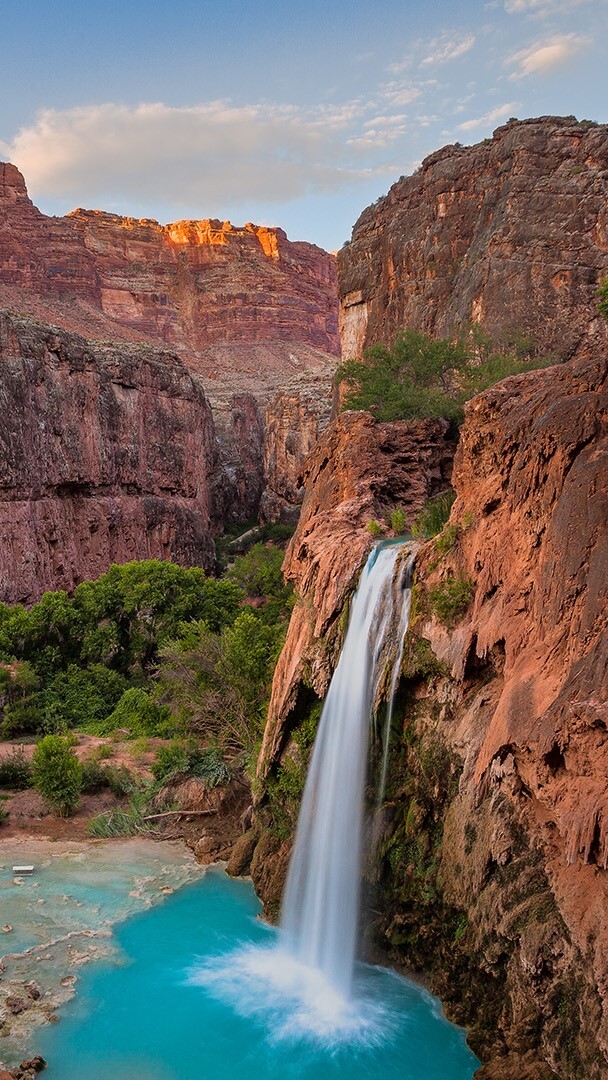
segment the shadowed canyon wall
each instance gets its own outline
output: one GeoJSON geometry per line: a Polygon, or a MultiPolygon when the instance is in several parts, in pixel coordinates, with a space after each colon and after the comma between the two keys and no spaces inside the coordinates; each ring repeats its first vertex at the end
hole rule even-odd
{"type": "MultiPolygon", "coordinates": [[[[426,972],[453,1019],[467,1025],[471,1044],[484,1062],[479,1080],[600,1080],[608,1074],[608,795],[605,748],[608,725],[608,337],[596,309],[596,285],[608,272],[608,129],[566,117],[507,124],[476,148],[445,147],[364,212],[338,258],[344,356],[360,355],[366,346],[387,341],[405,324],[438,336],[474,320],[495,336],[530,333],[539,350],[552,352],[560,365],[506,380],[469,402],[451,479],[458,496],[444,532],[420,548],[393,729],[386,802],[373,818],[374,854],[366,868],[369,953],[426,972]]],[[[271,914],[277,911],[307,760],[309,735],[337,659],[352,591],[371,543],[368,520],[386,521],[395,505],[411,510],[450,475],[445,430],[417,422],[428,438],[424,454],[412,453],[413,425],[375,423],[368,414],[345,413],[326,431],[308,467],[302,516],[285,561],[299,596],[276,672],[258,772],[256,820],[240,851],[271,914]]]]}
{"type": "Polygon", "coordinates": [[[218,451],[211,412],[202,388],[175,355],[141,345],[93,346],[85,339],[0,312],[0,364],[2,372],[2,412],[0,418],[0,596],[2,600],[32,602],[47,589],[71,589],[82,580],[99,577],[112,563],[137,558],[170,558],[188,565],[214,566],[212,481],[217,468],[218,451]]]}

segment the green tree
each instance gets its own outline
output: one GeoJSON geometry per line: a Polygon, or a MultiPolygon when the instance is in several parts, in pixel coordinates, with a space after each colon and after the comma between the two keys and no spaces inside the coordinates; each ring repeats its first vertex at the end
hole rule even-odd
{"type": "Polygon", "coordinates": [[[278,547],[260,542],[254,545],[247,554],[237,557],[226,575],[229,581],[235,584],[244,593],[248,600],[256,602],[258,614],[264,623],[273,623],[282,618],[287,619],[292,608],[293,592],[290,584],[286,583],[282,571],[284,552],[278,547]]]}
{"type": "Polygon", "coordinates": [[[342,408],[369,411],[380,421],[410,420],[419,418],[440,417],[460,423],[464,414],[464,403],[476,394],[506,377],[546,365],[551,361],[530,355],[531,345],[528,340],[514,340],[501,348],[489,339],[478,326],[453,339],[434,339],[423,333],[406,329],[397,334],[391,346],[377,345],[368,350],[363,361],[349,359],[338,368],[337,381],[346,385],[342,408]]]}
{"type": "Polygon", "coordinates": [[[260,735],[266,703],[269,697],[273,671],[284,636],[284,625],[267,626],[252,610],[243,609],[232,626],[215,635],[203,621],[183,626],[180,638],[163,647],[158,679],[158,698],[168,706],[184,728],[192,730],[208,741],[213,741],[228,757],[244,759],[250,755],[260,735]]]}
{"type": "Polygon", "coordinates": [[[59,735],[46,735],[35,749],[32,761],[32,777],[35,788],[60,816],[67,816],[78,805],[82,784],[82,769],[73,748],[68,740],[59,735]]]}

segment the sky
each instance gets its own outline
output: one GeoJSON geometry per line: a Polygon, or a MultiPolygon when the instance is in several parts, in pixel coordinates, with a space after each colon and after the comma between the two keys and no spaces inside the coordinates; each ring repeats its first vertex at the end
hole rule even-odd
{"type": "Polygon", "coordinates": [[[4,0],[0,5],[0,159],[13,161],[24,173],[32,199],[47,214],[62,214],[80,206],[166,221],[207,217],[282,226],[292,240],[308,240],[333,251],[349,239],[357,216],[401,175],[412,173],[426,155],[448,143],[475,144],[512,116],[569,115],[608,123],[608,0],[234,0],[101,0],[91,4],[78,0],[4,0]]]}

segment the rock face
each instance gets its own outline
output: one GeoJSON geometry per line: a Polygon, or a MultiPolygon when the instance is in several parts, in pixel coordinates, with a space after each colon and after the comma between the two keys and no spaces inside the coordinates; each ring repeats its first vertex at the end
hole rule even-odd
{"type": "Polygon", "coordinates": [[[0,421],[0,594],[2,601],[32,602],[46,589],[71,589],[83,579],[99,577],[112,563],[138,558],[171,558],[188,564],[210,567],[214,563],[212,481],[217,462],[217,447],[210,409],[201,386],[174,355],[145,346],[93,347],[85,339],[0,313],[0,359],[3,405],[0,421]]]}
{"type": "Polygon", "coordinates": [[[343,356],[359,356],[368,345],[391,341],[396,331],[405,325],[441,337],[463,323],[479,322],[493,335],[531,335],[538,348],[562,359],[608,345],[605,323],[597,317],[595,291],[599,279],[608,273],[608,128],[568,118],[544,117],[506,124],[495,131],[494,137],[472,147],[447,146],[425,159],[417,172],[396,182],[385,197],[365,210],[354,227],[352,239],[338,254],[343,356]]]}
{"type": "MultiPolygon", "coordinates": [[[[377,856],[369,868],[375,938],[394,962],[425,969],[454,1019],[468,1026],[472,1045],[486,1063],[478,1075],[496,1080],[544,1080],[551,1077],[603,1078],[608,1073],[608,873],[606,732],[608,728],[608,360],[588,358],[506,380],[469,403],[452,477],[457,496],[448,528],[420,551],[403,666],[387,801],[376,822],[377,856]]],[[[322,698],[336,657],[340,614],[370,542],[364,523],[395,497],[403,501],[405,478],[413,502],[439,482],[448,459],[436,458],[441,435],[428,425],[377,425],[364,414],[345,414],[326,434],[311,462],[302,517],[288,552],[287,570],[300,596],[278,666],[258,773],[271,801],[258,809],[259,857],[251,862],[256,883],[274,911],[289,850],[272,839],[272,778],[312,688],[322,698]]]]}
{"type": "MultiPolygon", "coordinates": [[[[0,164],[0,283],[11,297],[10,288],[18,285],[24,306],[54,302],[45,317],[94,337],[103,326],[108,340],[140,339],[180,349],[190,368],[212,375],[215,369],[233,372],[230,350],[223,354],[221,346],[261,345],[288,342],[305,344],[329,354],[339,355],[335,259],[312,244],[288,242],[284,231],[247,224],[241,229],[217,220],[183,221],[163,226],[152,220],[139,220],[96,211],[78,210],[64,218],[47,218],[29,201],[24,179],[12,164],[0,164]]],[[[269,366],[289,366],[288,352],[279,350],[269,359],[269,366]]]]}
{"type": "Polygon", "coordinates": [[[312,454],[302,481],[306,493],[298,526],[288,548],[283,568],[285,576],[292,581],[299,597],[275,674],[267,724],[257,772],[262,779],[285,745],[289,730],[288,718],[296,703],[298,689],[304,680],[321,699],[325,695],[332,672],[332,659],[340,636],[339,617],[345,602],[354,589],[363,562],[374,542],[368,526],[371,521],[383,521],[397,504],[410,516],[415,515],[429,497],[448,485],[455,445],[448,437],[447,421],[433,420],[379,424],[367,413],[348,412],[341,415],[327,430],[312,454]]]}
{"type": "Polygon", "coordinates": [[[63,218],[47,218],[30,202],[23,177],[12,164],[0,164],[0,305],[96,341],[147,344],[177,352],[189,371],[204,378],[206,394],[214,412],[225,474],[215,488],[224,521],[241,521],[257,515],[263,490],[270,487],[264,517],[292,515],[293,473],[302,466],[298,454],[308,451],[314,431],[328,421],[331,399],[331,384],[339,352],[336,259],[312,244],[289,242],[283,230],[246,224],[242,229],[217,220],[183,221],[167,225],[81,209],[63,218]],[[292,404],[303,423],[302,434],[295,437],[286,420],[274,425],[266,446],[265,415],[281,414],[285,404],[277,400],[284,392],[301,402],[292,404]],[[290,446],[281,443],[282,431],[290,446]],[[266,476],[265,455],[270,465],[266,476]]]}

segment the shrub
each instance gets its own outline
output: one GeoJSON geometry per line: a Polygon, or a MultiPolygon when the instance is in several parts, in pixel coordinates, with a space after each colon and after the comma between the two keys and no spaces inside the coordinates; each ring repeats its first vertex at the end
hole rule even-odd
{"type": "Polygon", "coordinates": [[[607,322],[608,320],[608,277],[601,280],[595,294],[598,298],[597,307],[598,311],[607,322]]]}
{"type": "Polygon", "coordinates": [[[32,766],[33,783],[36,789],[60,816],[66,816],[78,805],[82,782],[82,768],[70,743],[59,735],[48,735],[43,738],[34,751],[32,766]]]}
{"type": "Polygon", "coordinates": [[[367,523],[367,528],[372,537],[376,538],[382,536],[383,532],[382,528],[376,520],[372,519],[367,523]]]}
{"type": "Polygon", "coordinates": [[[227,574],[228,579],[243,590],[247,598],[257,601],[264,600],[264,604],[258,608],[258,616],[265,622],[274,622],[281,618],[287,618],[293,605],[293,591],[291,585],[285,582],[282,571],[284,552],[277,547],[259,542],[255,544],[247,554],[237,557],[227,574]]]}
{"type": "Polygon", "coordinates": [[[416,517],[412,525],[412,535],[418,538],[430,539],[442,531],[449,520],[451,509],[455,499],[455,492],[447,491],[435,496],[430,499],[416,517]]]}
{"type": "Polygon", "coordinates": [[[397,534],[402,534],[406,531],[407,523],[406,515],[402,508],[396,507],[391,513],[389,517],[389,524],[391,529],[397,534]]]}
{"type": "Polygon", "coordinates": [[[521,349],[508,343],[501,346],[488,339],[479,327],[473,326],[456,338],[434,339],[423,333],[407,329],[399,331],[390,348],[379,344],[368,350],[363,361],[349,359],[338,368],[336,380],[347,385],[342,408],[369,411],[380,421],[411,420],[419,418],[440,417],[460,423],[464,414],[464,403],[476,394],[508,376],[521,373],[551,363],[548,359],[521,355],[521,349]]]}
{"type": "Polygon", "coordinates": [[[449,626],[453,625],[458,618],[467,609],[473,594],[473,584],[470,579],[450,577],[443,582],[429,593],[429,602],[432,610],[440,620],[449,626]]]}
{"type": "Polygon", "coordinates": [[[195,738],[186,739],[174,739],[169,745],[158,748],[152,768],[153,775],[157,781],[166,780],[169,776],[181,773],[187,773],[203,780],[207,787],[211,788],[230,782],[231,772],[217,747],[210,747],[201,751],[195,738]]]}
{"type": "Polygon", "coordinates": [[[0,788],[6,788],[12,790],[22,790],[32,786],[32,769],[24,754],[23,750],[19,748],[0,758],[0,788]]]}
{"type": "Polygon", "coordinates": [[[128,731],[131,737],[154,736],[164,737],[172,732],[169,709],[156,703],[144,689],[133,687],[125,691],[113,712],[107,718],[104,722],[96,726],[95,731],[101,735],[108,735],[120,728],[128,731]]]}
{"type": "Polygon", "coordinates": [[[0,826],[4,825],[7,821],[9,816],[8,812],[5,807],[0,807],[0,826]]]}

